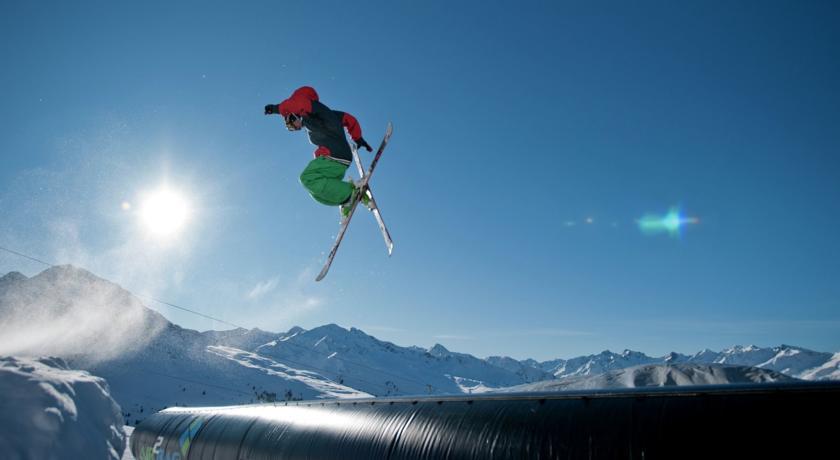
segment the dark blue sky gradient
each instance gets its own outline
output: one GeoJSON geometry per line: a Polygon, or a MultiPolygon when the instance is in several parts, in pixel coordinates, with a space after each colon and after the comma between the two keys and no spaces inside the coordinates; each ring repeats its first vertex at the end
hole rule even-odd
{"type": "MultiPolygon", "coordinates": [[[[404,345],[443,345],[482,356],[497,354],[544,359],[630,348],[653,354],[752,343],[763,346],[791,343],[826,351],[840,351],[840,246],[837,241],[840,205],[840,8],[836,2],[740,2],[681,4],[670,2],[196,2],[9,2],[0,5],[0,217],[0,243],[60,263],[76,263],[130,287],[245,326],[276,330],[334,322],[404,345]],[[337,227],[337,212],[313,202],[296,180],[314,149],[301,133],[287,133],[279,118],[264,118],[261,108],[305,84],[314,86],[328,106],[356,114],[370,143],[378,142],[389,119],[395,126],[394,138],[371,183],[397,243],[393,259],[387,259],[372,218],[358,215],[325,283],[312,283],[337,227]],[[118,206],[165,179],[190,193],[200,207],[178,247],[138,249],[131,217],[118,206]],[[676,238],[642,235],[634,221],[647,213],[665,214],[673,205],[701,221],[676,238]],[[262,297],[247,296],[261,283],[269,291],[262,297]]],[[[161,306],[173,321],[199,330],[222,326],[161,306]]],[[[35,274],[41,267],[0,253],[0,270],[35,274]]]]}

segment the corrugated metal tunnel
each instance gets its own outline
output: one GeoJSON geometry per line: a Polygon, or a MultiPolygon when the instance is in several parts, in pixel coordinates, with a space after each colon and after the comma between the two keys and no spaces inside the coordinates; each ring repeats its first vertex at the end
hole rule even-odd
{"type": "Polygon", "coordinates": [[[274,404],[205,408],[171,408],[149,417],[135,429],[130,447],[137,459],[250,459],[497,459],[518,458],[555,459],[810,458],[840,458],[836,417],[840,412],[840,385],[833,383],[776,384],[688,387],[538,394],[508,394],[473,396],[285,402],[274,404]]]}

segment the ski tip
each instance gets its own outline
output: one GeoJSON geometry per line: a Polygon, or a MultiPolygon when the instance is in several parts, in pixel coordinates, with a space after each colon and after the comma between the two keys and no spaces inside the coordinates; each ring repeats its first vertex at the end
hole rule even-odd
{"type": "Polygon", "coordinates": [[[316,278],[315,281],[318,282],[324,279],[327,273],[328,269],[323,269],[316,278]]]}
{"type": "Polygon", "coordinates": [[[387,250],[389,258],[392,255],[394,246],[392,242],[391,244],[388,245],[387,250]]]}

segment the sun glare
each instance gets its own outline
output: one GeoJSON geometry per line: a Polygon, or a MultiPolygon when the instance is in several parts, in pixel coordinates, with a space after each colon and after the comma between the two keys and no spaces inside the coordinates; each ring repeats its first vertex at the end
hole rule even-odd
{"type": "Polygon", "coordinates": [[[179,192],[166,188],[162,188],[148,194],[143,200],[140,210],[140,216],[143,223],[149,232],[155,236],[162,237],[172,236],[181,230],[188,220],[190,215],[190,206],[185,197],[179,192]]]}

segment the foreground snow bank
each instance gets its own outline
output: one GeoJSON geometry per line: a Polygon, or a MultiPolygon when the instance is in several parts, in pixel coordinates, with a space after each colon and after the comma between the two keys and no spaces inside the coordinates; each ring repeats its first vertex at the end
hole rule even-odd
{"type": "Polygon", "coordinates": [[[59,358],[30,359],[9,357],[0,357],[0,437],[0,451],[5,459],[79,459],[83,458],[110,459],[120,459],[127,443],[120,408],[111,397],[105,380],[83,371],[70,370],[64,361],[59,358]]]}

